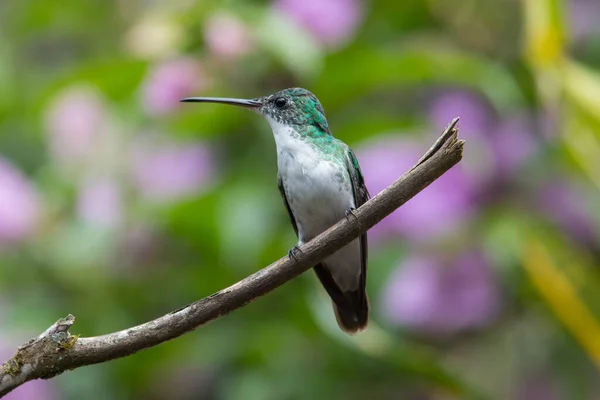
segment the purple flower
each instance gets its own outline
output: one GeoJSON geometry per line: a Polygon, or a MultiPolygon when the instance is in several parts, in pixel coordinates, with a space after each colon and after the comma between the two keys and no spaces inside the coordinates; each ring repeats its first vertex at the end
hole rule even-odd
{"type": "Polygon", "coordinates": [[[276,0],[274,4],[275,9],[280,11],[284,14],[314,35],[317,40],[327,46],[332,47],[338,47],[350,40],[359,26],[363,16],[363,3],[359,0],[306,0],[302,1],[292,0],[276,0]]]}
{"type": "Polygon", "coordinates": [[[179,58],[160,63],[151,68],[147,75],[142,88],[142,96],[143,104],[147,112],[151,115],[160,116],[165,115],[171,112],[179,106],[179,102],[182,98],[197,94],[206,88],[208,84],[208,79],[201,65],[195,60],[188,58],[179,58]]]}
{"type": "Polygon", "coordinates": [[[480,96],[472,92],[464,90],[448,90],[436,95],[432,101],[429,108],[429,116],[434,125],[440,127],[444,127],[456,117],[460,117],[460,133],[463,138],[470,139],[476,139],[482,137],[489,131],[493,124],[492,114],[484,99],[480,96]]]}
{"type": "Polygon", "coordinates": [[[122,255],[121,260],[123,260],[125,265],[136,266],[144,266],[144,268],[159,264],[163,257],[163,251],[164,249],[162,237],[145,222],[134,221],[128,225],[120,241],[120,252],[122,255]]]}
{"type": "Polygon", "coordinates": [[[537,144],[534,139],[532,132],[533,121],[521,115],[509,117],[503,120],[490,131],[493,134],[488,139],[494,157],[496,174],[499,176],[504,177],[514,172],[536,152],[537,148],[537,144]]]}
{"type": "Polygon", "coordinates": [[[536,209],[540,211],[548,220],[553,222],[559,226],[564,232],[576,239],[585,243],[596,244],[599,236],[598,227],[590,208],[586,202],[586,197],[579,187],[567,181],[555,176],[553,181],[542,187],[537,194],[537,204],[536,209]]]}
{"type": "Polygon", "coordinates": [[[77,214],[81,220],[94,225],[113,228],[119,225],[122,221],[123,207],[121,190],[115,181],[104,178],[99,179],[91,179],[84,181],[79,190],[77,202],[77,214]]]}
{"type": "MultiPolygon", "coordinates": [[[[57,397],[52,384],[50,380],[37,379],[24,384],[15,389],[3,397],[3,400],[29,400],[33,399],[38,400],[48,400],[57,399],[57,397]]],[[[9,359],[14,353],[20,343],[8,339],[8,338],[0,336],[0,363],[1,363],[9,359]]],[[[26,337],[29,335],[24,335],[21,337],[26,337]]]]}
{"type": "Polygon", "coordinates": [[[53,158],[62,165],[69,167],[73,167],[87,160],[97,147],[99,138],[107,126],[106,110],[100,96],[93,88],[86,86],[73,86],[62,91],[50,104],[45,115],[45,124],[48,135],[50,152],[53,158]]]}
{"type": "Polygon", "coordinates": [[[461,164],[467,174],[480,185],[483,185],[491,179],[494,173],[494,158],[489,145],[485,140],[487,135],[494,126],[492,111],[487,105],[484,98],[466,90],[448,90],[440,93],[432,100],[428,111],[430,119],[435,127],[436,133],[448,125],[455,117],[460,117],[460,136],[468,142],[469,151],[465,153],[461,164]]]}
{"type": "Polygon", "coordinates": [[[537,374],[528,377],[518,385],[515,398],[517,400],[554,400],[558,399],[557,393],[559,393],[559,389],[557,386],[557,379],[552,376],[537,374]]]}
{"type": "Polygon", "coordinates": [[[453,335],[487,325],[498,313],[501,303],[499,290],[484,256],[476,252],[464,254],[453,259],[441,259],[423,256],[411,257],[403,261],[399,269],[394,272],[383,294],[384,313],[391,322],[417,332],[436,337],[453,335]]]}
{"type": "MultiPolygon", "coordinates": [[[[415,241],[430,240],[451,233],[467,220],[474,211],[476,206],[473,201],[474,183],[464,172],[461,165],[457,165],[404,205],[390,215],[370,231],[376,239],[391,233],[399,233],[415,241]]],[[[414,165],[428,147],[410,139],[399,137],[382,139],[372,144],[357,149],[357,154],[365,179],[366,184],[371,194],[375,195],[395,181],[400,176],[414,165]]]]}
{"type": "Polygon", "coordinates": [[[40,199],[36,190],[32,185],[20,171],[6,159],[0,158],[0,244],[12,243],[25,239],[33,234],[40,217],[40,199]]]}
{"type": "Polygon", "coordinates": [[[537,146],[533,134],[533,120],[523,115],[508,116],[499,120],[493,116],[492,110],[481,96],[465,90],[452,90],[443,92],[435,97],[431,103],[429,110],[429,116],[434,125],[439,128],[446,126],[453,118],[460,116],[460,136],[468,141],[469,151],[465,153],[463,163],[465,171],[482,186],[496,178],[505,178],[512,173],[534,154],[537,146]]]}
{"type": "Polygon", "coordinates": [[[167,368],[157,371],[156,376],[150,381],[154,382],[147,388],[148,392],[143,395],[142,398],[151,400],[156,399],[170,399],[175,400],[198,399],[216,399],[220,381],[218,372],[207,368],[203,368],[196,365],[181,365],[174,368],[167,368]]]}
{"type": "Polygon", "coordinates": [[[224,12],[220,12],[212,15],[205,24],[204,35],[206,44],[212,53],[220,57],[228,59],[234,59],[246,54],[252,50],[254,46],[253,40],[249,31],[245,25],[236,16],[224,12]]]}
{"type": "Polygon", "coordinates": [[[132,158],[131,172],[134,183],[139,192],[147,199],[160,202],[174,200],[187,196],[199,191],[212,183],[214,176],[213,159],[210,149],[199,143],[189,144],[181,144],[163,141],[140,140],[134,143],[132,158]]]}
{"type": "Polygon", "coordinates": [[[600,32],[600,30],[597,25],[597,17],[600,13],[600,4],[595,0],[573,0],[568,3],[571,36],[577,41],[584,40],[593,34],[600,32]]]}

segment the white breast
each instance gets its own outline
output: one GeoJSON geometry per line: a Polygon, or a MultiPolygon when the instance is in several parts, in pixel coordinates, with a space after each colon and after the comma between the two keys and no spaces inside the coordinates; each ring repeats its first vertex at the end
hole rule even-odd
{"type": "MultiPolygon", "coordinates": [[[[343,218],[347,209],[355,208],[354,198],[347,169],[344,165],[323,159],[323,155],[306,141],[299,139],[292,129],[269,118],[269,122],[273,130],[277,146],[279,174],[282,180],[288,202],[294,216],[298,228],[299,244],[307,242],[343,218]]],[[[361,259],[361,250],[358,238],[323,261],[341,290],[358,290],[360,283],[361,259]]]]}
{"type": "Polygon", "coordinates": [[[346,168],[338,163],[322,159],[323,155],[308,142],[297,138],[291,128],[275,121],[270,121],[277,145],[279,173],[282,179],[288,201],[298,225],[300,243],[306,242],[322,232],[345,216],[345,211],[354,206],[353,194],[346,168]]]}

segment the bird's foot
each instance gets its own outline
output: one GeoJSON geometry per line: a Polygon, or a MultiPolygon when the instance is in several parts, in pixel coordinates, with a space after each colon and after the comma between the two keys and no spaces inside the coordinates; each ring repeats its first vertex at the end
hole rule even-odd
{"type": "Polygon", "coordinates": [[[298,260],[296,256],[297,252],[302,252],[298,245],[295,245],[289,250],[288,255],[289,259],[293,259],[292,258],[297,262],[298,262],[298,260]]]}
{"type": "Polygon", "coordinates": [[[355,208],[351,207],[345,211],[345,216],[348,221],[349,221],[349,216],[352,215],[356,220],[357,218],[357,217],[354,211],[355,211],[355,208]]]}

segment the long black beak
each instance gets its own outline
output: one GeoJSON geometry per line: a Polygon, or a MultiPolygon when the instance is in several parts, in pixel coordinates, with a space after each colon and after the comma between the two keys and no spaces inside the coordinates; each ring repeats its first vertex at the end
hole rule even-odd
{"type": "Polygon", "coordinates": [[[191,97],[180,100],[180,102],[199,102],[216,103],[225,104],[243,107],[248,108],[257,108],[263,105],[261,102],[255,100],[241,99],[229,98],[207,97],[191,97]]]}

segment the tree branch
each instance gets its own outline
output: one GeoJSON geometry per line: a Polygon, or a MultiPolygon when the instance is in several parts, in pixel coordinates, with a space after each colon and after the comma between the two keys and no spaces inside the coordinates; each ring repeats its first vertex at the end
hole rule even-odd
{"type": "Polygon", "coordinates": [[[69,329],[76,319],[71,315],[59,320],[39,336],[20,346],[12,357],[0,366],[0,398],[21,384],[34,379],[47,379],[65,371],[126,356],[177,337],[233,311],[278,287],[309,269],[359,236],[409,200],[461,160],[464,141],[458,139],[457,117],[446,129],[442,135],[413,168],[354,212],[355,216],[342,220],[326,231],[301,247],[294,260],[286,256],[233,285],[187,306],[149,322],[117,332],[97,337],[79,338],[70,334],[69,329]]]}

